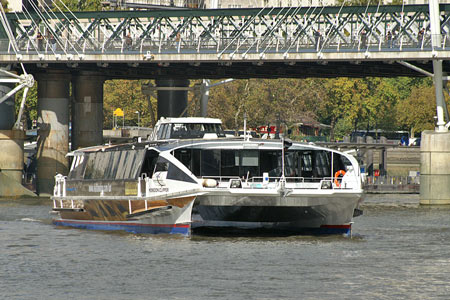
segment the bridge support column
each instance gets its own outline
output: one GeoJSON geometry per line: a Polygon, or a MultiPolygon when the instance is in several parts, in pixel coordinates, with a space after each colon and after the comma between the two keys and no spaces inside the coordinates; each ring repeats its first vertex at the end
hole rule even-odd
{"type": "MultiPolygon", "coordinates": [[[[443,95],[443,85],[442,60],[433,60],[433,66],[434,80],[436,95],[437,118],[436,131],[426,131],[422,132],[421,143],[421,162],[420,185],[420,203],[425,205],[442,204],[450,204],[450,133],[445,125],[444,112],[446,108],[443,95]]],[[[430,23],[432,43],[433,49],[439,49],[441,45],[440,14],[438,0],[429,0],[430,23]]]]}
{"type": "MultiPolygon", "coordinates": [[[[185,110],[187,106],[187,90],[157,90],[157,96],[158,100],[157,111],[158,119],[162,117],[178,117],[186,115],[185,110]]],[[[156,80],[156,85],[159,87],[174,87],[172,88],[181,87],[189,87],[189,80],[181,80],[165,79],[163,80],[156,80]]]]}
{"type": "Polygon", "coordinates": [[[82,72],[73,78],[73,94],[74,96],[72,108],[72,150],[84,147],[98,145],[103,143],[103,84],[105,79],[101,74],[93,72],[82,72]]]}
{"type": "Polygon", "coordinates": [[[450,204],[450,132],[438,132],[429,130],[422,132],[421,141],[421,150],[420,193],[420,204],[430,205],[437,204],[450,204]]]}
{"type": "Polygon", "coordinates": [[[69,149],[69,130],[68,132],[69,111],[70,75],[64,72],[53,71],[37,75],[38,87],[38,127],[37,160],[37,192],[41,195],[52,194],[54,183],[54,177],[57,172],[67,176],[68,170],[68,159],[65,157],[69,149]]]}
{"type": "MultiPolygon", "coordinates": [[[[14,95],[0,104],[0,153],[1,151],[0,160],[0,172],[5,175],[22,184],[22,173],[24,161],[23,147],[25,135],[23,131],[13,129],[15,121],[15,106],[14,95]]],[[[0,86],[0,98],[2,97],[14,88],[14,84],[2,83],[0,86]]],[[[5,78],[7,77],[0,76],[0,78],[5,78]]]]}
{"type": "Polygon", "coordinates": [[[207,117],[208,115],[208,106],[209,94],[210,80],[208,79],[204,79],[201,86],[201,91],[200,110],[200,116],[203,117],[207,117]]]}

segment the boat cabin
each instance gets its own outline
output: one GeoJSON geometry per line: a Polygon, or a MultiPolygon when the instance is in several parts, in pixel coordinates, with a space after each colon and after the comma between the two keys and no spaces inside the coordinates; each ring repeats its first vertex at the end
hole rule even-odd
{"type": "Polygon", "coordinates": [[[202,138],[206,139],[219,138],[223,138],[226,136],[222,127],[222,123],[220,119],[198,117],[178,118],[166,118],[162,117],[157,123],[150,139],[154,141],[159,140],[184,139],[189,139],[202,138]]]}
{"type": "MultiPolygon", "coordinates": [[[[193,173],[197,177],[228,177],[238,176],[242,178],[249,179],[255,177],[261,178],[266,173],[272,178],[278,178],[282,176],[282,154],[281,147],[275,143],[258,148],[258,144],[248,144],[254,148],[245,148],[241,144],[234,143],[234,149],[230,146],[216,147],[209,145],[197,145],[189,147],[181,147],[173,151],[173,155],[193,173]]],[[[349,159],[341,154],[332,152],[326,149],[312,149],[307,147],[303,148],[295,145],[286,151],[284,165],[286,177],[297,178],[301,178],[306,181],[318,182],[325,177],[331,178],[338,170],[348,170],[352,165],[349,159]]]]}
{"type": "MultiPolygon", "coordinates": [[[[74,159],[68,179],[133,180],[144,175],[151,178],[156,171],[166,171],[170,168],[184,169],[171,174],[192,173],[196,178],[207,177],[221,177],[228,178],[237,176],[248,179],[255,177],[261,177],[266,173],[272,178],[278,178],[282,176],[282,153],[280,143],[275,141],[270,143],[247,142],[245,146],[240,139],[228,139],[227,141],[207,142],[203,143],[196,140],[151,144],[146,145],[142,144],[119,146],[101,150],[78,152],[74,159]],[[161,157],[160,153],[168,151],[175,158],[170,161],[161,157]]],[[[318,182],[324,178],[331,178],[339,170],[348,171],[352,164],[347,157],[324,148],[313,146],[296,144],[285,151],[285,177],[290,178],[302,178],[302,181],[318,182]]]]}

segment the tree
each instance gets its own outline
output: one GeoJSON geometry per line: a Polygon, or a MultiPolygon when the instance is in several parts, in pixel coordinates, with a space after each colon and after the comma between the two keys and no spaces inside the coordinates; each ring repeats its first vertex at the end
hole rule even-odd
{"type": "Polygon", "coordinates": [[[209,108],[210,116],[221,118],[225,127],[237,130],[241,128],[243,123],[243,116],[244,110],[247,114],[248,120],[248,126],[253,127],[270,124],[287,125],[287,126],[300,121],[302,116],[315,116],[314,111],[310,110],[311,104],[318,102],[317,95],[320,94],[320,88],[314,82],[314,80],[288,79],[251,79],[249,80],[236,80],[230,83],[214,88],[210,93],[210,106],[209,108]]]}
{"type": "MultiPolygon", "coordinates": [[[[424,130],[429,130],[435,128],[435,121],[434,117],[436,114],[435,87],[429,86],[424,85],[424,86],[415,87],[408,98],[402,101],[397,107],[397,117],[401,125],[407,126],[411,133],[412,138],[416,132],[420,132],[424,130]]],[[[447,107],[449,105],[448,96],[446,96],[447,107]]]]}
{"type": "Polygon", "coordinates": [[[330,136],[331,140],[335,140],[334,131],[337,121],[342,118],[346,119],[355,129],[358,127],[358,123],[367,115],[366,109],[366,104],[368,93],[368,87],[366,82],[362,79],[351,79],[342,77],[335,79],[331,79],[325,82],[324,86],[327,92],[327,95],[319,105],[319,112],[322,118],[329,122],[331,127],[330,136]]]}
{"type": "Polygon", "coordinates": [[[57,3],[53,5],[58,5],[58,6],[61,10],[66,11],[66,7],[71,11],[98,11],[102,9],[101,1],[99,0],[60,0],[66,5],[59,4],[57,3]]]}
{"type": "Polygon", "coordinates": [[[369,93],[366,100],[366,117],[365,121],[367,125],[367,129],[374,129],[376,130],[381,129],[389,131],[393,130],[396,125],[395,118],[395,109],[398,98],[395,89],[387,83],[385,79],[379,78],[366,78],[365,80],[368,85],[369,93]]]}
{"type": "Polygon", "coordinates": [[[243,113],[246,108],[246,103],[247,99],[244,97],[249,95],[248,94],[250,84],[249,80],[235,80],[233,82],[218,86],[210,91],[209,112],[209,116],[222,119],[223,124],[225,128],[229,128],[239,130],[239,124],[243,124],[243,113]]]}
{"type": "MultiPolygon", "coordinates": [[[[147,100],[147,96],[142,94],[141,87],[143,81],[139,80],[107,80],[104,85],[104,101],[103,108],[104,120],[103,124],[104,128],[108,128],[112,127],[113,119],[113,111],[118,108],[121,108],[124,112],[124,124],[127,126],[136,126],[138,121],[138,115],[135,111],[139,111],[140,122],[140,126],[149,126],[151,123],[151,117],[149,111],[149,106],[147,100]]],[[[152,109],[156,109],[155,98],[152,102],[152,109]]]]}
{"type": "MultiPolygon", "coordinates": [[[[27,96],[24,107],[22,119],[24,124],[24,128],[27,129],[32,127],[32,121],[37,119],[37,82],[35,82],[34,86],[28,90],[27,96]]],[[[24,89],[23,89],[16,93],[15,98],[15,108],[16,116],[18,115],[23,95],[24,89]]]]}

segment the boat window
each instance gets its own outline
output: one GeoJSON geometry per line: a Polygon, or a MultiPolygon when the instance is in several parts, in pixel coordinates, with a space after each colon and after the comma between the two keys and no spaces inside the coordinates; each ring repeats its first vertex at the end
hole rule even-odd
{"type": "Polygon", "coordinates": [[[241,167],[240,172],[240,176],[242,176],[250,178],[254,176],[259,176],[259,151],[257,150],[242,150],[241,155],[241,161],[240,165],[241,167]]]}
{"type": "Polygon", "coordinates": [[[188,124],[180,123],[178,124],[173,124],[172,128],[171,137],[172,138],[202,138],[204,134],[204,131],[202,127],[202,124],[188,124]]]}
{"type": "Polygon", "coordinates": [[[88,156],[84,174],[84,179],[133,179],[137,178],[144,156],[145,152],[144,148],[139,150],[127,150],[115,151],[97,152],[86,154],[88,156]]]}
{"type": "Polygon", "coordinates": [[[167,124],[166,123],[165,128],[163,132],[163,139],[169,139],[172,137],[170,136],[171,132],[172,124],[167,124]]]}
{"type": "Polygon", "coordinates": [[[296,152],[292,151],[287,151],[289,152],[285,152],[285,176],[288,177],[295,177],[299,176],[296,170],[297,154],[296,152]]]}
{"type": "Polygon", "coordinates": [[[305,172],[312,172],[312,154],[309,150],[308,152],[304,152],[301,154],[302,166],[302,171],[305,172]]]}
{"type": "Polygon", "coordinates": [[[172,127],[171,138],[187,138],[188,136],[188,130],[186,126],[186,124],[174,124],[172,127]]]}
{"type": "Polygon", "coordinates": [[[162,125],[158,128],[157,137],[158,140],[162,139],[163,135],[163,132],[165,128],[165,124],[162,125]]]}
{"type": "Polygon", "coordinates": [[[220,171],[220,150],[203,150],[201,154],[202,157],[201,162],[201,175],[204,176],[218,176],[220,171]]]}
{"type": "Polygon", "coordinates": [[[225,137],[225,133],[223,129],[221,124],[214,124],[215,131],[218,137],[225,137]]]}
{"type": "Polygon", "coordinates": [[[189,137],[196,138],[202,138],[204,135],[204,129],[202,125],[203,124],[186,124],[186,125],[188,129],[189,137]]]}
{"type": "Polygon", "coordinates": [[[349,159],[346,157],[340,154],[336,153],[334,153],[333,158],[334,156],[333,173],[333,174],[338,171],[341,170],[347,171],[349,170],[349,166],[353,166],[352,165],[349,159]]]}
{"type": "Polygon", "coordinates": [[[189,169],[191,170],[192,154],[191,156],[192,152],[191,149],[177,149],[174,151],[174,155],[177,160],[178,160],[189,169]]]}
{"type": "Polygon", "coordinates": [[[281,171],[281,151],[277,151],[273,150],[274,151],[260,151],[260,162],[261,174],[265,173],[265,172],[269,173],[270,178],[271,177],[280,177],[282,172],[281,171]]]}
{"type": "Polygon", "coordinates": [[[197,123],[175,123],[171,124],[164,124],[160,125],[157,135],[157,139],[168,139],[181,138],[179,139],[188,138],[203,138],[205,133],[215,133],[219,137],[225,137],[225,134],[221,125],[222,124],[197,123]]]}
{"type": "Polygon", "coordinates": [[[157,162],[156,164],[154,173],[159,172],[163,172],[168,171],[169,165],[169,163],[164,161],[165,162],[157,162]]]}
{"type": "Polygon", "coordinates": [[[179,168],[179,167],[172,163],[168,163],[168,168],[167,177],[165,178],[169,179],[181,181],[186,182],[195,183],[196,185],[197,181],[194,179],[183,170],[179,168]]]}
{"type": "Polygon", "coordinates": [[[145,156],[145,159],[141,170],[141,174],[147,174],[148,177],[152,177],[154,169],[155,169],[156,162],[158,158],[159,154],[157,151],[153,150],[148,150],[145,156]]]}
{"type": "Polygon", "coordinates": [[[120,151],[120,156],[117,170],[116,174],[116,178],[124,178],[125,173],[128,165],[129,165],[128,161],[130,160],[128,151],[120,151]]]}
{"type": "Polygon", "coordinates": [[[239,151],[237,150],[221,150],[221,176],[237,176],[239,173],[239,151]]]}
{"type": "Polygon", "coordinates": [[[87,155],[82,155],[84,156],[75,156],[76,163],[73,167],[68,175],[68,179],[83,179],[86,166],[88,159],[87,160],[87,155]]]}
{"type": "Polygon", "coordinates": [[[174,154],[175,158],[178,160],[190,170],[194,175],[199,176],[200,176],[201,160],[200,161],[201,154],[201,150],[199,149],[175,149],[174,154]]]}
{"type": "Polygon", "coordinates": [[[192,160],[191,171],[194,175],[199,176],[200,176],[201,164],[201,150],[199,149],[192,149],[192,160]]]}
{"type": "MultiPolygon", "coordinates": [[[[121,151],[121,156],[118,165],[117,171],[114,178],[118,179],[137,178],[143,162],[146,150],[144,149],[137,150],[131,150],[121,151]]],[[[110,174],[113,175],[115,174],[110,174]]]]}
{"type": "Polygon", "coordinates": [[[209,133],[216,133],[218,137],[224,137],[225,135],[225,134],[222,128],[221,124],[203,124],[204,130],[204,132],[209,133]]]}
{"type": "Polygon", "coordinates": [[[92,153],[88,153],[88,161],[86,167],[84,179],[99,179],[104,177],[104,172],[107,167],[104,163],[104,159],[110,157],[111,153],[109,152],[96,152],[92,153]]]}
{"type": "Polygon", "coordinates": [[[315,151],[314,154],[314,159],[315,157],[314,164],[314,171],[313,173],[314,177],[331,177],[330,171],[331,173],[330,156],[329,158],[330,152],[328,151],[315,151]]]}

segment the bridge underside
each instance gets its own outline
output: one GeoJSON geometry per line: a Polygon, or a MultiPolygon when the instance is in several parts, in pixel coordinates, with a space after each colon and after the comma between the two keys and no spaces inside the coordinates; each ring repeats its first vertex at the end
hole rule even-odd
{"type": "MultiPolygon", "coordinates": [[[[90,71],[100,72],[108,79],[159,79],[163,78],[178,79],[200,79],[207,78],[211,79],[230,78],[240,79],[249,78],[307,78],[314,77],[318,78],[351,77],[393,77],[402,76],[415,77],[424,75],[396,62],[379,62],[373,61],[351,62],[298,62],[294,63],[266,62],[262,64],[247,62],[242,62],[229,64],[223,63],[202,63],[198,65],[193,65],[189,63],[171,63],[167,65],[152,63],[131,64],[127,63],[110,63],[101,67],[96,63],[84,63],[67,67],[67,65],[53,63],[43,64],[39,63],[27,64],[26,68],[29,73],[37,74],[51,70],[63,70],[71,72],[90,71]]],[[[433,74],[432,61],[408,62],[433,74]]],[[[445,72],[450,72],[450,63],[444,60],[443,67],[445,72]]]]}

